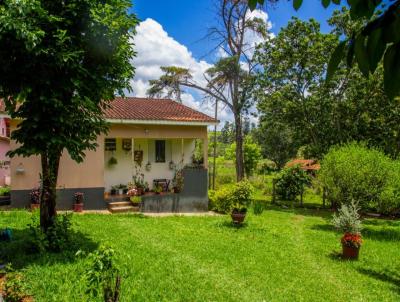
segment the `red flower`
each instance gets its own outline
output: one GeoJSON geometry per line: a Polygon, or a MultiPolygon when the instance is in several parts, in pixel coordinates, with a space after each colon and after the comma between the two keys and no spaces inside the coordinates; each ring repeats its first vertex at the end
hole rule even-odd
{"type": "Polygon", "coordinates": [[[341,239],[341,243],[344,245],[352,247],[358,248],[360,247],[362,243],[362,239],[361,234],[357,233],[345,233],[341,239]]]}

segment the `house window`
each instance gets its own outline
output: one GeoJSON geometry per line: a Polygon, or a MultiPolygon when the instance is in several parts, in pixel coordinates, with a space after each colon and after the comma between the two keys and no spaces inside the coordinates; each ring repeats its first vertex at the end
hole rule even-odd
{"type": "Polygon", "coordinates": [[[162,163],[166,162],[165,161],[165,148],[166,144],[165,140],[156,140],[155,143],[155,162],[162,163]]]}
{"type": "Polygon", "coordinates": [[[108,151],[115,151],[116,149],[116,139],[114,138],[106,138],[105,141],[105,150],[108,151]]]}

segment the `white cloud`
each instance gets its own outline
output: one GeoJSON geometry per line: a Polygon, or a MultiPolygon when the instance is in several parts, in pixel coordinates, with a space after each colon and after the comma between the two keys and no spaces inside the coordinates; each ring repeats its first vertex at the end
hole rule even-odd
{"type": "MultiPolygon", "coordinates": [[[[149,18],[139,24],[137,28],[137,33],[134,39],[135,48],[137,55],[132,62],[136,69],[135,78],[131,81],[132,91],[131,95],[139,97],[145,97],[149,85],[148,81],[152,79],[157,79],[162,75],[161,66],[176,66],[189,68],[195,81],[201,85],[206,85],[203,75],[206,70],[213,65],[203,60],[196,60],[186,46],[182,45],[170,36],[168,34],[159,23],[154,20],[149,18]]],[[[182,95],[182,100],[185,105],[214,117],[214,109],[213,105],[203,101],[203,94],[187,88],[182,95]]],[[[219,119],[224,121],[227,120],[232,120],[232,115],[227,108],[219,112],[219,119]]]]}

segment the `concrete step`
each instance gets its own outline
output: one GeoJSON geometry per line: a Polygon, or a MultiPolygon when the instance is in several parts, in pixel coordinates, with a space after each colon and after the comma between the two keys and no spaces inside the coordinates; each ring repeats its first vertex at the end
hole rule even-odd
{"type": "Polygon", "coordinates": [[[112,202],[116,202],[129,201],[130,199],[130,197],[126,195],[113,195],[115,196],[110,196],[106,199],[105,200],[105,201],[110,203],[112,202]]]}
{"type": "Polygon", "coordinates": [[[120,207],[109,208],[109,211],[112,213],[122,213],[135,212],[139,212],[139,207],[129,206],[118,206],[120,207]]]}

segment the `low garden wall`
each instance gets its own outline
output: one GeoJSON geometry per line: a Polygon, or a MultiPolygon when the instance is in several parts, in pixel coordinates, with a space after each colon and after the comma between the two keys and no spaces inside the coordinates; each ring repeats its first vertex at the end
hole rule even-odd
{"type": "Polygon", "coordinates": [[[142,205],[141,212],[155,212],[159,213],[166,212],[180,213],[189,212],[203,212],[208,211],[208,193],[207,189],[208,185],[207,169],[183,169],[184,187],[181,193],[178,194],[168,193],[157,195],[147,195],[142,197],[142,205]]]}

